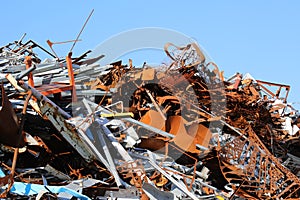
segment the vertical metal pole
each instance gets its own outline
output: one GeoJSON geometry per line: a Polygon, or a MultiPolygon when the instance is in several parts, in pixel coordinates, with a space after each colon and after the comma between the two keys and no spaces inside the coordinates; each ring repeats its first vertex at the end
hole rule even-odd
{"type": "MultiPolygon", "coordinates": [[[[30,89],[28,93],[28,94],[24,103],[24,104],[22,112],[20,124],[19,129],[18,135],[19,137],[17,142],[19,145],[21,138],[20,134],[22,134],[23,128],[24,125],[26,112],[29,101],[32,95],[32,91],[30,89]]],[[[8,187],[5,192],[6,194],[9,191],[13,184],[13,179],[15,171],[17,160],[19,149],[17,146],[14,151],[14,153],[12,165],[10,177],[10,181],[8,187]]]]}

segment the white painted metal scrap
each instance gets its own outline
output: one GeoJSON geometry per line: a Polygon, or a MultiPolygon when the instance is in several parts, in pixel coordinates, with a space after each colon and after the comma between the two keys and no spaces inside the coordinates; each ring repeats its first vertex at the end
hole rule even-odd
{"type": "Polygon", "coordinates": [[[58,109],[54,107],[48,102],[46,102],[40,107],[42,115],[48,118],[55,127],[60,133],[68,142],[68,143],[72,145],[77,152],[88,162],[95,160],[95,157],[93,153],[89,147],[83,142],[84,138],[80,137],[80,136],[66,120],[58,112],[58,109]]]}

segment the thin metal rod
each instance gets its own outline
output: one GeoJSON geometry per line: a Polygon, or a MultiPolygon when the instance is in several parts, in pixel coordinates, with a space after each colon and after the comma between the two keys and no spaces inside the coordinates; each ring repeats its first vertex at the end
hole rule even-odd
{"type": "MultiPolygon", "coordinates": [[[[19,145],[21,138],[20,134],[22,134],[23,129],[24,125],[26,112],[29,101],[32,95],[32,91],[30,90],[29,89],[28,94],[24,103],[23,109],[21,115],[22,113],[21,120],[19,129],[18,138],[18,145],[19,145]]],[[[16,164],[17,164],[17,160],[19,149],[17,146],[14,150],[14,153],[12,165],[11,172],[10,177],[11,175],[11,180],[5,192],[7,193],[11,188],[13,184],[13,180],[15,172],[16,164]]]]}
{"type": "Polygon", "coordinates": [[[77,39],[79,40],[72,40],[57,42],[53,42],[49,41],[53,44],[63,44],[73,42],[81,41],[81,39],[77,39]]]}
{"type": "Polygon", "coordinates": [[[73,49],[81,34],[87,23],[94,11],[94,9],[93,9],[85,22],[82,28],[77,37],[70,50],[71,53],[73,49]]]}
{"type": "Polygon", "coordinates": [[[18,46],[19,46],[22,41],[26,35],[26,34],[25,32],[16,44],[14,48],[11,50],[13,50],[18,46]]]}
{"type": "Polygon", "coordinates": [[[159,106],[156,102],[154,98],[151,94],[149,90],[145,89],[147,90],[145,90],[147,94],[152,102],[154,106],[159,113],[165,122],[167,119],[162,111],[159,107],[159,106]]]}
{"type": "MultiPolygon", "coordinates": [[[[32,95],[32,91],[30,90],[29,89],[28,94],[24,103],[24,106],[23,107],[21,119],[18,136],[19,136],[18,143],[19,146],[21,136],[20,135],[22,134],[24,125],[26,112],[29,101],[32,95]]],[[[18,152],[19,148],[17,146],[15,149],[14,156],[13,160],[12,167],[11,171],[12,177],[14,176],[16,164],[18,152]]]]}

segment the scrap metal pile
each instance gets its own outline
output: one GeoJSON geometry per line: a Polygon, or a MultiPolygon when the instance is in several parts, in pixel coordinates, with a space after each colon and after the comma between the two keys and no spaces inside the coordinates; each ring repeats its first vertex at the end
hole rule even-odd
{"type": "MultiPolygon", "coordinates": [[[[299,112],[286,102],[290,86],[256,80],[249,74],[243,75],[239,73],[226,80],[216,64],[208,60],[200,48],[194,43],[181,48],[169,43],[165,44],[165,51],[170,60],[170,64],[152,68],[145,63],[142,67],[134,67],[132,59],[125,65],[120,61],[101,67],[97,61],[103,57],[85,58],[90,51],[75,59],[71,53],[63,60],[31,40],[25,43],[20,40],[4,46],[0,48],[0,64],[2,87],[2,107],[0,113],[1,171],[0,169],[1,198],[27,199],[31,198],[44,199],[185,199],[299,199],[300,193],[299,112]],[[36,48],[46,52],[51,58],[41,61],[36,52],[36,48]]],[[[52,50],[52,43],[47,41],[52,50]]]]}

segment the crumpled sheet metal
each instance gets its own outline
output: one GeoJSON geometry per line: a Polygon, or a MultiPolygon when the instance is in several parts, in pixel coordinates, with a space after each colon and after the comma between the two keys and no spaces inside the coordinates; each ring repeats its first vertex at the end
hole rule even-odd
{"type": "MultiPolygon", "coordinates": [[[[80,199],[89,200],[90,200],[90,198],[78,192],[67,187],[61,186],[53,186],[45,185],[35,184],[20,182],[14,182],[10,190],[11,193],[23,196],[31,196],[41,194],[39,193],[43,194],[43,192],[50,192],[55,194],[64,193],[71,195],[71,197],[75,197],[80,199]]],[[[5,174],[1,168],[0,171],[0,177],[5,177],[5,174]]]]}
{"type": "Polygon", "coordinates": [[[58,109],[53,105],[48,102],[45,102],[43,106],[41,106],[41,111],[43,116],[47,117],[60,132],[65,139],[70,143],[87,162],[91,162],[91,161],[95,160],[95,156],[91,150],[84,141],[84,140],[73,128],[62,116],[58,111],[58,109]]]}
{"type": "Polygon", "coordinates": [[[40,193],[44,192],[48,192],[56,194],[63,193],[67,193],[71,195],[74,197],[85,200],[90,200],[90,198],[89,197],[71,189],[67,188],[63,186],[47,186],[43,185],[35,184],[20,182],[14,182],[14,183],[10,191],[11,193],[16,194],[23,196],[30,196],[37,195],[40,193]]]}

